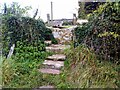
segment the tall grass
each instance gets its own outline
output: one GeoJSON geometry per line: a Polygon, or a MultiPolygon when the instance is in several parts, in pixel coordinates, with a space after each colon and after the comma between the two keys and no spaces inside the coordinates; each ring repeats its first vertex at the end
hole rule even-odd
{"type": "Polygon", "coordinates": [[[42,62],[38,62],[32,61],[31,62],[25,61],[21,63],[14,61],[16,60],[10,59],[4,59],[2,68],[3,76],[2,74],[3,82],[2,81],[3,88],[31,88],[38,87],[42,81],[43,80],[39,77],[42,77],[41,73],[38,72],[38,68],[41,63],[42,62]]]}
{"type": "Polygon", "coordinates": [[[2,87],[2,56],[0,54],[0,90],[2,87]]]}
{"type": "Polygon", "coordinates": [[[107,61],[101,60],[103,61],[97,60],[96,56],[93,51],[88,48],[84,45],[81,45],[75,48],[71,45],[71,47],[70,49],[66,49],[64,53],[67,57],[66,62],[65,60],[65,65],[62,69],[62,73],[59,75],[55,75],[43,74],[39,72],[38,71],[39,65],[43,63],[33,61],[29,62],[24,61],[23,63],[16,62],[14,59],[4,60],[3,65],[3,86],[5,87],[30,88],[39,87],[43,85],[52,85],[56,87],[57,88],[116,88],[120,87],[120,65],[117,65],[107,61]],[[29,66],[32,67],[34,68],[29,68],[29,66]]]}
{"type": "Polygon", "coordinates": [[[79,88],[115,88],[120,87],[120,80],[119,76],[120,72],[120,68],[119,70],[120,65],[117,65],[107,61],[101,60],[103,61],[97,60],[96,56],[93,51],[89,49],[84,45],[81,45],[77,47],[74,49],[72,46],[71,49],[66,50],[65,54],[66,54],[69,61],[67,62],[71,63],[65,68],[64,72],[66,72],[66,80],[70,86],[70,87],[79,88]]]}
{"type": "Polygon", "coordinates": [[[119,78],[120,65],[117,65],[107,61],[103,61],[97,60],[96,56],[93,51],[88,48],[84,45],[81,45],[75,48],[74,48],[72,44],[70,49],[66,49],[64,53],[67,57],[67,59],[65,61],[65,65],[62,69],[62,73],[59,75],[55,75],[43,74],[42,80],[42,84],[40,85],[52,85],[58,88],[116,88],[120,87],[120,76],[119,78]]]}

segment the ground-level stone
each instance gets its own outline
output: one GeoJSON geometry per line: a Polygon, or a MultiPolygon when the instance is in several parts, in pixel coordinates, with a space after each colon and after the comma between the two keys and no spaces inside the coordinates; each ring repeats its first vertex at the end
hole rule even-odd
{"type": "Polygon", "coordinates": [[[51,74],[60,74],[61,71],[59,70],[54,69],[50,69],[42,68],[44,69],[40,69],[38,70],[42,73],[51,74]]]}
{"type": "Polygon", "coordinates": [[[62,69],[60,68],[64,66],[64,61],[56,61],[50,60],[46,60],[43,62],[44,68],[45,68],[58,69],[62,69]]]}
{"type": "Polygon", "coordinates": [[[47,85],[49,86],[42,86],[38,88],[54,88],[54,86],[47,85]]]}
{"type": "Polygon", "coordinates": [[[48,45],[52,44],[52,41],[51,40],[44,41],[45,44],[50,44],[48,45]]]}
{"type": "Polygon", "coordinates": [[[35,90],[52,90],[50,89],[55,90],[55,87],[50,85],[46,85],[48,86],[43,86],[36,88],[32,89],[35,90]]]}
{"type": "Polygon", "coordinates": [[[67,57],[63,54],[54,54],[56,55],[48,56],[47,59],[50,60],[65,60],[66,58],[67,57]]]}
{"type": "Polygon", "coordinates": [[[46,51],[61,52],[65,50],[65,49],[70,48],[70,45],[55,44],[56,45],[51,44],[53,45],[46,47],[46,51]]]}

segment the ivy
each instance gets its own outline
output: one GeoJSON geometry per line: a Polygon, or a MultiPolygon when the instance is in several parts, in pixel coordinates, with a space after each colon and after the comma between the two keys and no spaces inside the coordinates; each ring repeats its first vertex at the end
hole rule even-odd
{"type": "Polygon", "coordinates": [[[16,44],[17,41],[26,42],[28,44],[36,44],[34,43],[38,44],[40,40],[43,44],[44,42],[44,40],[52,40],[52,42],[57,43],[57,42],[53,36],[52,33],[52,31],[46,27],[44,22],[40,20],[37,20],[33,18],[27,17],[21,17],[13,16],[3,15],[3,26],[2,31],[3,29],[2,33],[3,31],[3,55],[7,56],[6,55],[8,54],[9,48],[10,48],[12,44],[16,44]],[[4,49],[6,48],[8,47],[8,49],[4,49]]]}
{"type": "Polygon", "coordinates": [[[89,22],[86,24],[76,28],[75,31],[77,42],[80,44],[84,43],[84,44],[90,48],[95,52],[99,59],[104,60],[109,60],[115,62],[120,62],[120,28],[120,12],[120,6],[119,2],[109,2],[111,3],[106,3],[103,5],[99,6],[99,8],[90,15],[89,16],[89,22]]]}

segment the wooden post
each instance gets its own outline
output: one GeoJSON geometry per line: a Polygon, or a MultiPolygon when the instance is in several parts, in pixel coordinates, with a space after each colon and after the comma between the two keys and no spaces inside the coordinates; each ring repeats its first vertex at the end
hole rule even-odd
{"type": "Polygon", "coordinates": [[[14,51],[15,45],[16,44],[13,44],[10,49],[9,53],[7,57],[7,59],[11,57],[14,51]]]}
{"type": "Polygon", "coordinates": [[[50,14],[47,14],[47,18],[48,26],[50,25],[50,14]]]}
{"type": "Polygon", "coordinates": [[[76,14],[74,12],[73,17],[73,25],[76,25],[76,14]]]}

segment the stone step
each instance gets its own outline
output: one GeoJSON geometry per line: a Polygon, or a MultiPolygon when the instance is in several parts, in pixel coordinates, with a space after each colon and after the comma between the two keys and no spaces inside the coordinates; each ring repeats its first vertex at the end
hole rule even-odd
{"type": "Polygon", "coordinates": [[[64,65],[64,61],[54,61],[50,60],[46,60],[43,62],[44,68],[47,68],[56,69],[60,70],[62,66],[63,68],[64,65]]]}
{"type": "Polygon", "coordinates": [[[52,52],[58,53],[59,51],[59,53],[63,51],[64,49],[59,48],[47,47],[46,46],[46,51],[51,52],[52,52]]]}
{"type": "Polygon", "coordinates": [[[46,85],[48,86],[41,86],[37,88],[31,89],[34,90],[46,90],[47,89],[48,90],[53,89],[51,90],[55,90],[55,87],[50,85],[46,85]]]}
{"type": "Polygon", "coordinates": [[[65,50],[65,49],[70,47],[70,45],[66,45],[58,44],[53,44],[51,45],[47,47],[46,46],[46,51],[61,52],[65,50]]]}
{"type": "Polygon", "coordinates": [[[49,56],[48,55],[47,60],[56,60],[54,61],[61,60],[65,60],[66,58],[67,57],[63,54],[55,54],[51,56],[49,56]]]}
{"type": "Polygon", "coordinates": [[[44,69],[40,69],[38,70],[42,73],[51,74],[60,74],[60,70],[53,69],[49,69],[43,68],[44,69]]]}
{"type": "Polygon", "coordinates": [[[52,65],[42,65],[42,68],[49,69],[53,69],[60,70],[62,68],[58,68],[52,65]]]}
{"type": "Polygon", "coordinates": [[[58,44],[53,44],[50,46],[56,48],[57,47],[61,49],[65,49],[70,47],[70,45],[66,45],[58,44]]]}
{"type": "Polygon", "coordinates": [[[50,85],[46,86],[42,86],[38,88],[56,88],[53,86],[50,85]]]}
{"type": "Polygon", "coordinates": [[[46,44],[47,44],[51,45],[52,43],[52,41],[51,40],[47,40],[43,42],[46,44]]]}

